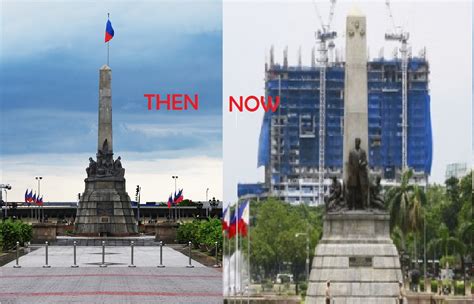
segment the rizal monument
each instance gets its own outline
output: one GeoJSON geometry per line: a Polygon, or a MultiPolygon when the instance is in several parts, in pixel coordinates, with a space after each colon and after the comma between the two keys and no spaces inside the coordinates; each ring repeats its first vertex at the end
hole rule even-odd
{"type": "Polygon", "coordinates": [[[85,181],[85,191],[81,195],[75,221],[75,233],[81,235],[125,236],[137,233],[137,226],[131,206],[131,200],[126,191],[125,170],[122,166],[120,156],[114,160],[113,155],[112,111],[111,78],[112,71],[109,66],[105,65],[100,68],[99,91],[98,124],[98,145],[96,159],[89,157],[89,165],[86,170],[87,174],[85,181]]]}
{"type": "Polygon", "coordinates": [[[326,211],[322,238],[316,247],[310,275],[306,303],[327,303],[327,294],[330,293],[331,303],[342,304],[373,304],[396,303],[399,295],[399,282],[403,280],[397,250],[390,237],[390,216],[384,209],[383,195],[381,194],[380,177],[369,175],[368,150],[368,115],[366,17],[355,9],[346,18],[346,52],[345,77],[343,164],[343,172],[344,186],[334,177],[326,203],[326,211]]]}

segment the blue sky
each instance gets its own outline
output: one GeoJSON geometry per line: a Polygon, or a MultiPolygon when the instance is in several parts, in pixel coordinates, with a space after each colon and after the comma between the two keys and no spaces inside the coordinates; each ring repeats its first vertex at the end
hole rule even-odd
{"type": "MultiPolygon", "coordinates": [[[[33,187],[35,168],[28,176],[15,176],[14,162],[43,161],[41,175],[57,175],[54,169],[58,162],[50,155],[61,155],[61,162],[77,162],[78,168],[87,166],[87,155],[94,155],[97,148],[98,70],[106,61],[106,46],[103,40],[108,11],[116,34],[110,44],[110,65],[112,69],[112,81],[114,154],[123,156],[124,167],[137,177],[132,183],[146,183],[140,180],[140,170],[134,162],[150,161],[145,167],[156,167],[156,184],[162,184],[159,174],[165,174],[158,160],[168,159],[179,166],[194,158],[204,158],[214,165],[222,161],[222,10],[220,1],[176,2],[142,1],[69,2],[45,1],[36,3],[21,1],[2,1],[1,5],[0,120],[0,132],[1,182],[17,181],[11,196],[19,200],[26,187],[33,187]],[[144,93],[175,93],[199,95],[199,111],[148,111],[144,93]]],[[[72,200],[81,189],[69,183],[76,182],[63,179],[62,185],[66,191],[49,193],[50,200],[72,200]]],[[[200,196],[205,190],[194,188],[190,171],[182,166],[176,169],[189,179],[188,196],[200,196]]],[[[150,192],[149,200],[156,200],[167,195],[170,187],[159,187],[158,191],[150,192]]],[[[222,193],[221,182],[216,179],[212,187],[217,197],[222,193]]],[[[85,174],[83,169],[68,178],[82,180],[85,174]]],[[[217,171],[207,173],[215,178],[217,171]]]]}

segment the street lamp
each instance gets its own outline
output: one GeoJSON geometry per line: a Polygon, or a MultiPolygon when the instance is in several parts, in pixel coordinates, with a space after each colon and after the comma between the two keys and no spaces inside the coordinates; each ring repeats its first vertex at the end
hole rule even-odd
{"type": "Polygon", "coordinates": [[[7,194],[7,190],[11,190],[11,188],[12,188],[10,184],[0,184],[0,201],[2,201],[2,191],[5,190],[5,202],[4,200],[5,207],[5,211],[4,216],[6,219],[7,215],[8,203],[7,194]]]}
{"type": "Polygon", "coordinates": [[[141,188],[138,184],[136,187],[136,195],[135,199],[137,203],[137,225],[139,228],[140,224],[140,204],[141,192],[141,188]]]}
{"type": "MultiPolygon", "coordinates": [[[[38,185],[38,191],[37,196],[39,199],[40,193],[40,182],[42,179],[42,177],[40,176],[35,177],[36,181],[37,179],[38,185]]],[[[39,217],[40,222],[43,222],[44,218],[44,209],[43,211],[43,215],[40,214],[42,213],[41,210],[43,208],[39,209],[39,214],[38,219],[39,217]]]]}
{"type": "Polygon", "coordinates": [[[308,233],[296,233],[295,236],[296,238],[300,236],[306,236],[306,255],[307,253],[306,262],[306,282],[309,282],[309,247],[309,237],[308,233]]]}

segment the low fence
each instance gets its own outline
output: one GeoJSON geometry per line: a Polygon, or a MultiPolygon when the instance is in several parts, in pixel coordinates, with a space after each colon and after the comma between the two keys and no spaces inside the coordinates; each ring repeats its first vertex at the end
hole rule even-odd
{"type": "MultiPolygon", "coordinates": [[[[109,240],[107,241],[95,239],[93,244],[96,245],[99,241],[102,248],[101,255],[101,262],[98,263],[100,268],[108,267],[109,264],[106,260],[106,248],[112,243],[116,246],[118,245],[113,241],[120,241],[118,240],[109,240]]],[[[79,242],[87,239],[83,239],[81,240],[72,240],[70,245],[63,245],[71,247],[71,268],[78,268],[77,259],[77,246],[79,246],[79,242]]],[[[154,246],[159,248],[159,264],[155,267],[162,268],[166,267],[166,258],[163,254],[163,248],[165,245],[163,241],[160,241],[154,246]]],[[[131,268],[137,267],[134,263],[134,257],[135,247],[140,241],[139,237],[135,240],[129,241],[128,245],[130,248],[130,264],[127,266],[131,268]]],[[[49,257],[49,249],[50,243],[46,240],[43,246],[44,246],[44,261],[43,268],[51,268],[49,257]]],[[[21,268],[20,249],[20,242],[16,242],[15,251],[16,252],[14,268],[21,268]]],[[[188,249],[188,264],[183,266],[187,268],[194,268],[192,261],[192,251],[193,245],[190,240],[187,245],[188,249]]],[[[221,267],[218,258],[218,249],[216,249],[215,257],[215,263],[213,267],[221,267]]],[[[216,243],[216,248],[217,248],[217,241],[216,243]]]]}

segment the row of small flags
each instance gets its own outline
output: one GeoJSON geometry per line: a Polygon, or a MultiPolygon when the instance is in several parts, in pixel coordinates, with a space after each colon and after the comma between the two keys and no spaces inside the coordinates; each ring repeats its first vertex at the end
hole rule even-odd
{"type": "Polygon", "coordinates": [[[230,239],[234,237],[238,234],[244,237],[247,236],[249,223],[250,206],[249,201],[245,201],[235,210],[231,211],[229,206],[224,209],[223,213],[222,224],[222,228],[225,233],[226,237],[230,239]]]}
{"type": "Polygon", "coordinates": [[[184,200],[183,193],[183,189],[181,189],[176,193],[175,191],[174,195],[174,199],[173,196],[173,194],[170,194],[168,201],[168,208],[171,208],[172,205],[176,205],[183,201],[184,200]]]}
{"type": "Polygon", "coordinates": [[[41,206],[43,205],[43,196],[39,197],[39,195],[37,196],[35,192],[34,195],[32,190],[31,189],[28,193],[28,188],[25,193],[25,203],[30,204],[32,203],[36,205],[41,206]]]}

